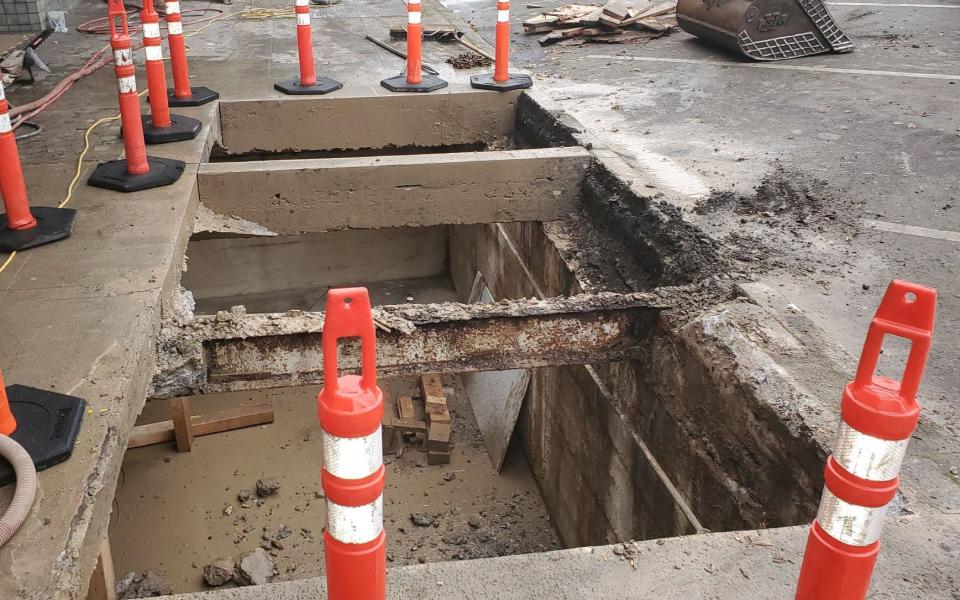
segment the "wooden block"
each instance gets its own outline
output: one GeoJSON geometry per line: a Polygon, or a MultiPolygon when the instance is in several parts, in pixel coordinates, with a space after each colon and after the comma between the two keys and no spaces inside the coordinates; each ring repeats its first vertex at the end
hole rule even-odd
{"type": "Polygon", "coordinates": [[[427,453],[427,461],[428,465],[438,465],[449,464],[450,460],[450,455],[446,452],[440,452],[432,451],[427,453]]]}
{"type": "Polygon", "coordinates": [[[629,18],[629,6],[626,0],[611,0],[602,8],[602,14],[599,18],[600,23],[614,27],[618,27],[621,22],[629,18]]]}
{"type": "Polygon", "coordinates": [[[175,440],[178,452],[191,452],[194,435],[190,410],[190,403],[189,398],[183,397],[170,399],[170,408],[174,429],[175,440]]]}
{"type": "Polygon", "coordinates": [[[100,552],[94,573],[92,574],[86,600],[117,600],[115,573],[111,550],[109,543],[109,539],[104,539],[100,547],[100,552]]]}
{"type": "Polygon", "coordinates": [[[409,419],[411,420],[416,418],[416,414],[412,397],[406,396],[400,396],[398,399],[397,406],[399,417],[405,420],[409,419]]]}
{"type": "Polygon", "coordinates": [[[391,425],[393,429],[405,432],[420,433],[426,433],[428,429],[427,425],[423,420],[393,418],[391,425]]]}
{"type": "MultiPolygon", "coordinates": [[[[271,404],[263,404],[250,407],[241,407],[221,411],[212,415],[191,417],[193,436],[202,436],[253,426],[271,423],[275,420],[271,404]]],[[[175,423],[171,420],[134,427],[128,441],[127,449],[167,442],[175,440],[175,423]]]]}
{"type": "Polygon", "coordinates": [[[439,374],[425,374],[420,377],[421,390],[425,405],[432,403],[446,404],[446,399],[441,378],[439,374]]]}
{"type": "Polygon", "coordinates": [[[449,452],[449,448],[452,431],[452,425],[449,423],[431,423],[428,430],[426,445],[427,451],[449,452]]]}
{"type": "Polygon", "coordinates": [[[450,423],[452,420],[447,405],[442,405],[432,404],[427,406],[425,412],[427,423],[450,423]]]}

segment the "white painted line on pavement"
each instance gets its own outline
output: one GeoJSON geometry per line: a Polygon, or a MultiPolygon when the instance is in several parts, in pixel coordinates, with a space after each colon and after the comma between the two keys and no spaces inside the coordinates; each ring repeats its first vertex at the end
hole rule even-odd
{"type": "Polygon", "coordinates": [[[843,74],[848,75],[868,75],[927,79],[960,80],[960,74],[953,75],[949,74],[885,71],[792,65],[762,63],[728,62],[709,60],[659,57],[603,55],[587,55],[588,59],[613,60],[621,60],[692,64],[737,68],[749,68],[772,69],[843,74]]]}
{"type": "Polygon", "coordinates": [[[865,226],[876,230],[942,240],[951,242],[960,243],[960,232],[940,230],[916,226],[897,223],[867,219],[861,220],[865,226]]]}
{"type": "Polygon", "coordinates": [[[922,8],[933,8],[956,9],[960,9],[960,5],[930,4],[893,3],[854,2],[829,2],[826,4],[833,6],[860,6],[883,7],[899,7],[922,8]]]}

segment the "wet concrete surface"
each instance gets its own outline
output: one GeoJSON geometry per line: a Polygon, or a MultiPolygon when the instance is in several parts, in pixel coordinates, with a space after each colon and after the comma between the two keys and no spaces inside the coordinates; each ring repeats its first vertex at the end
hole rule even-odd
{"type": "MultiPolygon", "coordinates": [[[[512,63],[533,72],[538,90],[556,101],[631,165],[652,194],[679,206],[689,220],[735,249],[765,239],[774,250],[766,256],[748,257],[740,266],[744,272],[782,292],[780,308],[805,312],[852,356],[857,358],[868,324],[890,279],[904,279],[939,289],[937,331],[920,397],[924,417],[904,468],[908,478],[919,463],[933,460],[935,476],[921,484],[931,495],[910,500],[952,512],[960,508],[958,421],[960,414],[954,391],[960,386],[960,373],[954,367],[960,355],[956,331],[960,324],[960,180],[956,169],[960,161],[960,33],[952,25],[960,16],[960,4],[948,1],[918,8],[896,3],[826,3],[857,48],[850,54],[829,54],[763,64],[746,61],[679,30],[643,45],[605,44],[542,47],[522,30],[522,20],[566,2],[553,1],[512,4],[512,63]],[[718,191],[751,196],[761,182],[784,168],[792,179],[824,181],[821,208],[810,221],[772,224],[765,214],[695,214],[696,205],[718,191]],[[821,228],[829,213],[849,226],[821,228]]],[[[444,3],[492,41],[495,5],[481,0],[449,0],[444,3]]],[[[887,344],[894,376],[905,358],[905,345],[887,344]]],[[[839,407],[840,389],[824,391],[836,397],[839,407]]]]}
{"type": "MultiPolygon", "coordinates": [[[[301,387],[250,393],[232,393],[195,397],[192,403],[194,413],[272,402],[276,419],[273,424],[196,438],[192,452],[178,454],[172,443],[130,450],[126,455],[114,507],[110,536],[118,576],[150,569],[164,574],[178,593],[209,589],[202,580],[202,567],[223,556],[235,561],[241,554],[258,548],[265,539],[279,571],[278,581],[315,577],[323,573],[323,531],[326,510],[319,479],[322,448],[316,413],[316,387],[301,387]],[[238,492],[253,489],[260,478],[275,478],[281,485],[276,495],[240,503],[238,492]]],[[[502,472],[497,475],[486,452],[473,412],[457,377],[444,380],[455,427],[450,464],[428,466],[421,442],[404,443],[401,455],[386,453],[387,485],[385,491],[384,523],[388,538],[388,566],[471,559],[554,550],[561,547],[520,447],[511,446],[502,472]],[[411,514],[425,515],[426,527],[413,524],[411,514]]],[[[169,419],[166,401],[149,401],[140,422],[169,419]]],[[[387,394],[416,392],[411,380],[380,381],[387,394]]]]}

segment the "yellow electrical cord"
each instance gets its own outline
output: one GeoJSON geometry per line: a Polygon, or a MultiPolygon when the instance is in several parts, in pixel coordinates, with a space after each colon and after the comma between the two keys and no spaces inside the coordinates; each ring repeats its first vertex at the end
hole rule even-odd
{"type": "MultiPolygon", "coordinates": [[[[293,9],[267,9],[247,8],[242,11],[226,14],[212,19],[199,29],[184,35],[184,39],[198,35],[216,22],[224,20],[238,16],[243,19],[254,19],[283,18],[294,15],[293,9]]],[[[120,114],[109,117],[100,118],[84,131],[84,147],[78,157],[75,173],[68,186],[66,197],[57,207],[62,209],[69,203],[82,172],[83,161],[90,148],[90,134],[100,125],[120,119],[120,114]]],[[[10,265],[18,253],[14,250],[0,266],[0,274],[10,265]]],[[[149,90],[144,90],[137,95],[143,97],[149,90]]],[[[169,57],[164,57],[164,60],[169,60],[169,57]]]]}

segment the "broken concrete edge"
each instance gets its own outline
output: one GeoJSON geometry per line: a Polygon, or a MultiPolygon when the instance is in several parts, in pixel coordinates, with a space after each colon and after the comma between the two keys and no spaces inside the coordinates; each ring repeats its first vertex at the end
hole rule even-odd
{"type": "Polygon", "coordinates": [[[618,155],[604,148],[600,140],[544,94],[531,92],[519,98],[517,112],[517,130],[532,138],[536,145],[555,146],[580,145],[588,149],[595,160],[584,182],[581,201],[582,209],[626,246],[644,271],[658,279],[659,285],[680,285],[697,282],[714,274],[731,272],[732,264],[724,255],[721,245],[686,220],[677,202],[671,202],[668,196],[658,192],[618,155]]]}
{"type": "MultiPolygon", "coordinates": [[[[469,598],[473,600],[621,600],[625,597],[651,597],[677,600],[698,597],[734,600],[745,598],[789,598],[794,594],[808,525],[772,529],[750,530],[577,548],[544,553],[407,566],[387,570],[387,598],[392,599],[447,600],[451,598],[469,598]]],[[[951,599],[956,587],[955,566],[960,554],[955,542],[960,533],[960,515],[932,515],[928,518],[902,517],[888,520],[871,589],[889,598],[951,599]],[[926,573],[921,584],[917,579],[919,573],[926,573]]],[[[318,577],[256,586],[168,596],[166,600],[304,600],[326,596],[325,577],[318,577]]]]}
{"type": "MultiPolygon", "coordinates": [[[[159,369],[151,389],[151,397],[169,397],[207,391],[209,364],[206,343],[220,340],[246,340],[319,333],[323,331],[324,313],[296,311],[270,314],[247,314],[243,306],[211,316],[187,316],[185,310],[180,310],[164,321],[159,344],[159,369]]],[[[491,304],[467,304],[453,303],[383,306],[373,309],[374,318],[380,327],[401,336],[409,336],[429,325],[443,324],[448,325],[467,324],[482,319],[512,319],[609,312],[637,309],[667,309],[686,302],[693,289],[663,288],[655,291],[630,294],[602,293],[560,298],[505,301],[491,304]]],[[[181,290],[179,307],[190,307],[191,299],[181,290]]],[[[251,387],[272,387],[276,382],[265,381],[257,385],[251,382],[251,387]]]]}
{"type": "Polygon", "coordinates": [[[222,236],[231,238],[242,237],[274,237],[279,234],[274,232],[259,224],[233,216],[227,216],[213,212],[201,202],[198,207],[193,228],[193,239],[205,239],[222,236]]]}
{"type": "MultiPolygon", "coordinates": [[[[177,147],[173,153],[188,165],[179,182],[173,187],[140,192],[135,200],[149,206],[154,199],[180,193],[175,187],[189,189],[189,198],[180,211],[167,213],[178,219],[176,236],[156,259],[160,264],[170,262],[159,282],[135,293],[119,294],[139,306],[133,322],[123,325],[112,345],[100,354],[81,383],[55,380],[57,385],[87,399],[112,398],[110,407],[86,414],[73,458],[49,472],[40,474],[41,485],[31,517],[0,554],[0,597],[51,600],[84,598],[102,546],[107,534],[114,492],[123,458],[126,440],[147,397],[148,384],[155,369],[162,311],[161,306],[180,285],[180,259],[190,238],[197,200],[197,166],[209,156],[211,140],[219,129],[214,105],[192,111],[205,122],[198,140],[177,147]],[[74,489],[82,489],[80,504],[69,507],[62,506],[57,499],[68,499],[73,494],[57,494],[45,489],[44,481],[76,471],[78,479],[72,482],[74,489]],[[56,512],[73,511],[65,532],[52,532],[47,524],[64,521],[56,512]],[[50,541],[40,545],[35,542],[38,536],[50,541]],[[36,553],[53,544],[57,544],[42,555],[36,553]]],[[[88,193],[79,189],[73,203],[81,210],[88,193]]],[[[52,246],[51,252],[73,252],[66,246],[52,246]]],[[[102,292],[108,296],[115,296],[106,285],[102,292]]],[[[42,348],[31,354],[47,354],[42,348]]],[[[85,165],[87,173],[93,166],[92,162],[85,165]]],[[[116,201],[123,203],[127,198],[117,197],[116,201]]],[[[73,262],[65,255],[63,263],[73,262]]],[[[95,244],[87,248],[101,249],[95,244]]]]}

